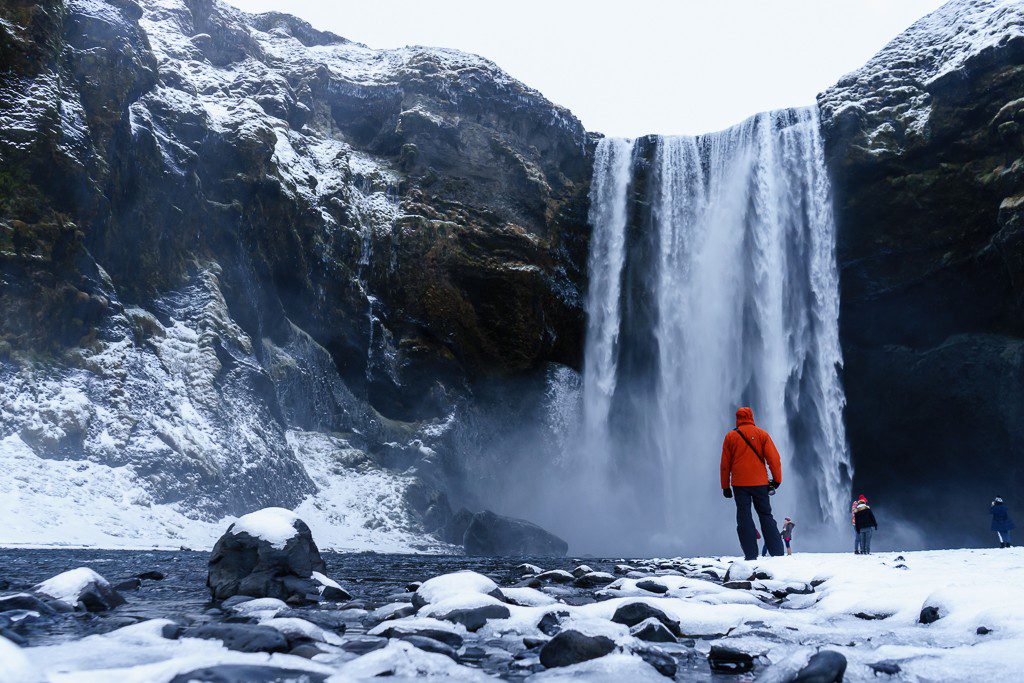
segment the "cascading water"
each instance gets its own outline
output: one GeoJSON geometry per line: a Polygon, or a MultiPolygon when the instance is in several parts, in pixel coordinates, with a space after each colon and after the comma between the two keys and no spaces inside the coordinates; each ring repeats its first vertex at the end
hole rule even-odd
{"type": "Polygon", "coordinates": [[[718,482],[720,447],[738,406],[751,405],[759,424],[769,430],[784,457],[785,483],[774,505],[780,515],[798,512],[802,521],[832,525],[843,519],[851,473],[842,418],[844,396],[839,379],[838,286],[830,189],[814,107],[760,114],[727,131],[695,137],[647,137],[635,141],[602,139],[596,154],[591,202],[592,237],[583,395],[582,457],[599,500],[617,500],[617,515],[635,518],[634,528],[648,530],[647,548],[712,549],[735,543],[732,507],[722,500],[718,482]]]}

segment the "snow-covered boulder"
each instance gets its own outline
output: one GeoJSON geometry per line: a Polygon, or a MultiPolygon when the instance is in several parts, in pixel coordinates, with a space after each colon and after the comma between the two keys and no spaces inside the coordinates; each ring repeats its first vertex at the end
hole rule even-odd
{"type": "Polygon", "coordinates": [[[4,637],[0,636],[0,681],[7,683],[36,683],[43,678],[19,647],[4,637]]]}
{"type": "Polygon", "coordinates": [[[294,512],[281,508],[266,508],[240,517],[215,544],[209,560],[207,585],[214,600],[222,600],[237,595],[274,598],[296,601],[318,601],[328,586],[314,578],[314,572],[324,578],[325,566],[308,527],[294,512]]]}
{"type": "Polygon", "coordinates": [[[489,595],[500,598],[500,593],[497,585],[494,581],[483,575],[472,571],[459,571],[431,578],[422,584],[413,595],[413,604],[418,608],[463,596],[480,594],[489,595]]]}
{"type": "Polygon", "coordinates": [[[57,575],[35,586],[33,590],[36,594],[50,598],[52,603],[69,610],[100,612],[110,610],[126,603],[125,599],[113,589],[105,578],[90,568],[80,567],[57,575]]]}

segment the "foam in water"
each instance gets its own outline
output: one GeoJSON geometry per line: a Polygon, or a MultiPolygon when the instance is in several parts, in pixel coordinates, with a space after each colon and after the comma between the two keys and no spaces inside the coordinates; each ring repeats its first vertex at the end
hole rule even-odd
{"type": "Polygon", "coordinates": [[[582,464],[593,501],[621,518],[616,534],[642,529],[647,538],[632,536],[629,546],[705,549],[735,540],[732,504],[722,499],[717,476],[721,443],[739,405],[751,405],[758,423],[770,431],[784,459],[784,485],[774,502],[777,514],[796,516],[806,530],[816,522],[831,527],[845,521],[851,472],[842,418],[844,397],[839,378],[838,287],[831,199],[815,108],[762,113],[729,130],[701,136],[601,140],[596,154],[591,201],[592,238],[583,396],[582,464]]]}

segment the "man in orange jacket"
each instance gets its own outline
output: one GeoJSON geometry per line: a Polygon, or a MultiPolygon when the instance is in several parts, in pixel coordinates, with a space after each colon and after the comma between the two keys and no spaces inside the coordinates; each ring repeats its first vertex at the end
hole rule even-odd
{"type": "Polygon", "coordinates": [[[773,556],[782,556],[784,552],[781,536],[772,514],[769,495],[782,484],[782,472],[780,456],[768,433],[755,425],[752,410],[748,407],[740,407],[736,413],[736,428],[727,433],[723,444],[720,469],[723,494],[726,498],[735,498],[737,509],[737,534],[746,560],[753,560],[758,558],[757,533],[751,514],[751,503],[757,513],[767,550],[773,556]],[[769,468],[772,476],[770,481],[767,472],[769,468]]]}

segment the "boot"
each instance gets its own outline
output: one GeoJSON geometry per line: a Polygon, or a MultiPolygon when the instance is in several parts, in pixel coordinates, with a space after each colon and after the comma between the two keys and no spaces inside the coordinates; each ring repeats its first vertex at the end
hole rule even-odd
{"type": "Polygon", "coordinates": [[[786,550],[786,554],[788,555],[792,555],[792,550],[791,548],[787,548],[786,550]]]}

